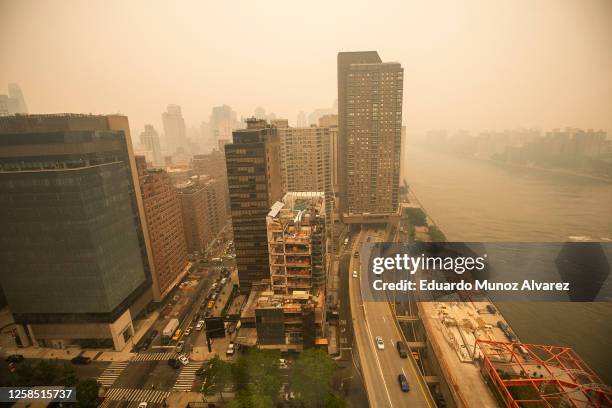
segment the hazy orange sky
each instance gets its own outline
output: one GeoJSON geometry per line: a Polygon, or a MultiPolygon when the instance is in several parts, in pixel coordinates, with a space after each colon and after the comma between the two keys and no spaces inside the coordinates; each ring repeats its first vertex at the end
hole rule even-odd
{"type": "Polygon", "coordinates": [[[212,106],[227,103],[244,117],[260,106],[295,123],[297,112],[330,107],[336,96],[336,56],[338,51],[377,50],[385,61],[399,61],[405,69],[404,96],[404,123],[411,132],[437,128],[481,130],[520,127],[566,127],[603,128],[612,134],[612,0],[586,0],[360,1],[138,1],[0,0],[0,93],[5,93],[8,82],[20,83],[31,113],[70,112],[127,113],[134,129],[151,122],[161,131],[161,113],[170,102],[181,105],[188,126],[198,126],[202,120],[208,120],[212,106]]]}

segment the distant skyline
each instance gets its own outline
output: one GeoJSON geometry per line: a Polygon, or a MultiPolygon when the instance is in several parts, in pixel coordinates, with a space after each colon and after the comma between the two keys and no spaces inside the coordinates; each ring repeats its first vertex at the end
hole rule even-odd
{"type": "Polygon", "coordinates": [[[169,104],[181,105],[188,129],[208,120],[213,106],[228,104],[241,116],[251,116],[258,106],[295,125],[298,113],[331,107],[337,96],[336,58],[339,51],[376,50],[389,61],[398,61],[405,67],[403,120],[409,133],[443,128],[476,131],[487,129],[576,127],[602,129],[612,134],[612,2],[607,0],[521,0],[489,2],[484,0],[419,2],[312,1],[305,5],[277,1],[232,3],[188,1],[100,1],[0,0],[0,90],[14,82],[20,85],[31,113],[75,112],[84,113],[123,113],[129,117],[131,128],[142,130],[147,122],[162,130],[161,115],[169,104]]]}

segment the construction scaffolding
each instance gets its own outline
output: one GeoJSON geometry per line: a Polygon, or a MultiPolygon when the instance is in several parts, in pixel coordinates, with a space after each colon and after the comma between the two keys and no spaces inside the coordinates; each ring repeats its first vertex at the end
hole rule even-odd
{"type": "Polygon", "coordinates": [[[475,347],[480,350],[480,367],[483,375],[505,407],[513,408],[526,407],[598,407],[612,407],[612,392],[576,353],[571,348],[563,347],[483,340],[477,340],[475,347]]]}

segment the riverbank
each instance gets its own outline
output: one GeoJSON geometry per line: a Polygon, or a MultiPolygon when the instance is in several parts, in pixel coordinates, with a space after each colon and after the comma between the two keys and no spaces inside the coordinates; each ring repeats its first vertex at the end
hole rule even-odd
{"type": "Polygon", "coordinates": [[[524,170],[532,170],[545,173],[569,176],[612,184],[612,177],[600,176],[581,172],[558,168],[553,168],[531,165],[524,165],[516,163],[503,162],[491,159],[478,158],[474,157],[466,157],[464,158],[479,161],[503,167],[507,167],[524,170]]]}

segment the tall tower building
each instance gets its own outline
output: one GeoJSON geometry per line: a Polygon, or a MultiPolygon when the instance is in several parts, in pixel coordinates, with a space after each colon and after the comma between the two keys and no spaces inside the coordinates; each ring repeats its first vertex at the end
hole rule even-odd
{"type": "Polygon", "coordinates": [[[338,146],[340,201],[341,211],[346,222],[350,222],[355,215],[360,222],[367,222],[368,217],[374,220],[378,216],[397,212],[399,201],[398,192],[399,184],[402,114],[403,82],[403,69],[398,62],[383,63],[375,50],[365,52],[342,52],[338,54],[338,77],[339,125],[338,146]]]}
{"type": "Polygon", "coordinates": [[[127,118],[123,116],[107,116],[62,114],[0,117],[0,254],[0,279],[22,343],[48,347],[65,347],[72,344],[88,347],[112,348],[120,350],[127,346],[134,332],[132,321],[152,299],[150,252],[143,207],[127,118]]]}
{"type": "Polygon", "coordinates": [[[154,165],[159,166],[163,165],[163,160],[162,156],[160,143],[159,136],[157,132],[152,125],[146,123],[144,130],[140,135],[140,142],[144,149],[151,152],[153,159],[154,165]]]}
{"type": "Polygon", "coordinates": [[[187,242],[187,248],[190,253],[204,251],[208,245],[224,226],[226,220],[225,183],[220,180],[210,178],[209,176],[203,174],[193,176],[186,182],[178,185],[179,194],[185,227],[185,234],[187,242]]]}
{"type": "Polygon", "coordinates": [[[16,101],[16,108],[14,113],[27,114],[28,110],[26,102],[22,91],[20,87],[17,83],[12,83],[8,85],[8,91],[9,95],[8,96],[16,101]]]}
{"type": "Polygon", "coordinates": [[[305,114],[303,111],[299,111],[297,117],[297,121],[296,123],[297,127],[307,127],[308,125],[305,114]]]}
{"type": "Polygon", "coordinates": [[[171,104],[167,106],[167,111],[162,114],[162,119],[167,149],[170,155],[177,152],[177,150],[184,150],[187,148],[186,129],[180,106],[171,104]]]}
{"type": "Polygon", "coordinates": [[[210,127],[211,147],[216,148],[222,144],[228,143],[232,138],[232,131],[238,128],[238,121],[236,112],[228,105],[219,106],[213,107],[211,116],[209,122],[210,127]]]}
{"type": "Polygon", "coordinates": [[[156,301],[163,300],[188,271],[187,250],[185,238],[184,225],[178,193],[169,175],[165,170],[157,168],[145,169],[140,179],[141,188],[154,265],[153,284],[153,296],[156,301]]]}
{"type": "Polygon", "coordinates": [[[280,161],[280,145],[276,129],[268,125],[266,120],[247,119],[247,128],[233,132],[233,143],[226,145],[225,149],[230,205],[238,274],[241,292],[245,293],[250,290],[252,283],[269,277],[269,269],[266,224],[266,217],[270,206],[282,196],[280,161]]]}
{"type": "Polygon", "coordinates": [[[333,160],[333,150],[336,134],[335,128],[311,126],[303,128],[296,128],[286,127],[276,129],[279,135],[281,150],[281,169],[283,185],[283,191],[308,191],[325,193],[325,214],[328,220],[331,220],[331,212],[333,208],[333,168],[335,164],[333,160]]]}

